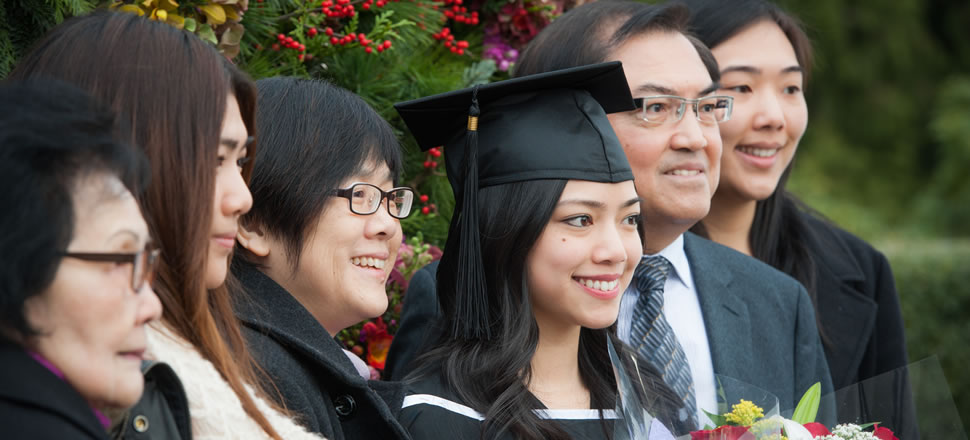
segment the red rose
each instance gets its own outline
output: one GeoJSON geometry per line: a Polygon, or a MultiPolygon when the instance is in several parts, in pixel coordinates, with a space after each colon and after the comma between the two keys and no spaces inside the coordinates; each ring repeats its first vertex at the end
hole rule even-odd
{"type": "Polygon", "coordinates": [[[738,426],[722,426],[716,429],[712,430],[695,431],[691,432],[691,440],[742,440],[753,439],[753,436],[749,435],[744,435],[748,433],[748,427],[738,426]]]}
{"type": "Polygon", "coordinates": [[[815,422],[811,422],[803,425],[809,432],[813,438],[819,436],[826,435],[830,435],[830,432],[823,424],[815,422]]]}
{"type": "Polygon", "coordinates": [[[873,435],[881,440],[899,440],[890,429],[880,426],[876,426],[873,432],[873,435]]]}

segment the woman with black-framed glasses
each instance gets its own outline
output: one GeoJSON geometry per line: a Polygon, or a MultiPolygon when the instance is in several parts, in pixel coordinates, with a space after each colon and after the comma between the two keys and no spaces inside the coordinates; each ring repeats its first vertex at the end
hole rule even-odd
{"type": "Polygon", "coordinates": [[[338,332],[364,320],[382,315],[388,307],[385,285],[402,243],[400,220],[411,214],[415,192],[410,188],[397,186],[403,158],[391,127],[358,96],[328,83],[291,78],[272,78],[258,81],[259,103],[257,122],[261,143],[250,184],[254,208],[242,218],[232,270],[243,284],[235,309],[258,364],[275,380],[281,403],[301,418],[309,429],[330,438],[361,439],[409,438],[395,417],[401,406],[404,392],[399,384],[383,383],[380,390],[396,398],[386,401],[367,382],[371,372],[356,356],[345,351],[332,339],[338,332]]]}
{"type": "Polygon", "coordinates": [[[46,82],[0,85],[0,205],[6,209],[0,217],[0,254],[5,256],[0,278],[0,414],[3,437],[13,439],[107,439],[108,420],[102,411],[129,407],[139,400],[144,386],[141,365],[147,347],[146,324],[161,317],[161,304],[150,284],[158,251],[152,250],[148,228],[133,194],[142,190],[148,170],[141,154],[115,139],[115,117],[80,90],[63,84],[46,82]]]}

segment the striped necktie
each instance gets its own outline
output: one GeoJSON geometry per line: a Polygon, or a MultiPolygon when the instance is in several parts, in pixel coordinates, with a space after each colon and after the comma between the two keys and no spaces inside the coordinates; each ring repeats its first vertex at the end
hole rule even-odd
{"type": "Polygon", "coordinates": [[[664,380],[680,397],[685,405],[680,414],[680,419],[696,426],[696,406],[692,376],[685,354],[672,329],[665,318],[663,311],[664,297],[664,284],[671,267],[671,262],[661,256],[644,256],[635,271],[633,282],[640,293],[633,313],[630,342],[640,356],[647,360],[661,372],[664,380]]]}

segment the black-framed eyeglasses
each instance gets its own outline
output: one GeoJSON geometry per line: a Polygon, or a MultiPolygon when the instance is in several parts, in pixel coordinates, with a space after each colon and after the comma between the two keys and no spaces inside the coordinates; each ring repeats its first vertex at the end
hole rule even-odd
{"type": "Polygon", "coordinates": [[[349,199],[350,210],[357,215],[369,215],[375,213],[379,208],[383,199],[387,198],[387,211],[393,217],[399,219],[406,218],[412,210],[414,198],[414,189],[407,187],[397,187],[385,192],[378,187],[368,183],[353,183],[349,188],[332,190],[330,194],[349,199]]]}
{"type": "Polygon", "coordinates": [[[134,253],[104,253],[82,252],[62,252],[58,254],[62,256],[79,259],[87,261],[120,263],[128,263],[132,264],[131,288],[136,292],[139,292],[143,286],[153,280],[158,261],[158,257],[160,253],[160,249],[155,248],[150,244],[146,244],[145,249],[134,253]]]}
{"type": "Polygon", "coordinates": [[[687,103],[691,104],[697,120],[708,125],[712,125],[730,120],[733,109],[733,97],[720,95],[708,96],[695,99],[690,99],[672,95],[658,95],[633,99],[639,110],[640,119],[656,124],[675,123],[681,120],[687,108],[687,103]]]}

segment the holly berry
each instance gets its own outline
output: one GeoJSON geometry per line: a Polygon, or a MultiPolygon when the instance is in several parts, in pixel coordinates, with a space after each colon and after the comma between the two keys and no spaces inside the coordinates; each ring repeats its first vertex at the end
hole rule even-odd
{"type": "Polygon", "coordinates": [[[430,212],[430,208],[427,206],[423,206],[421,210],[422,214],[428,215],[430,212]]]}
{"type": "Polygon", "coordinates": [[[419,198],[420,202],[423,203],[427,203],[429,199],[428,195],[421,195],[419,198]]]}
{"type": "Polygon", "coordinates": [[[334,32],[332,28],[330,27],[326,27],[324,31],[324,33],[328,36],[332,37],[334,34],[334,32]]]}
{"type": "Polygon", "coordinates": [[[311,38],[312,38],[318,34],[318,32],[316,28],[312,27],[307,31],[307,35],[311,38]]]}

